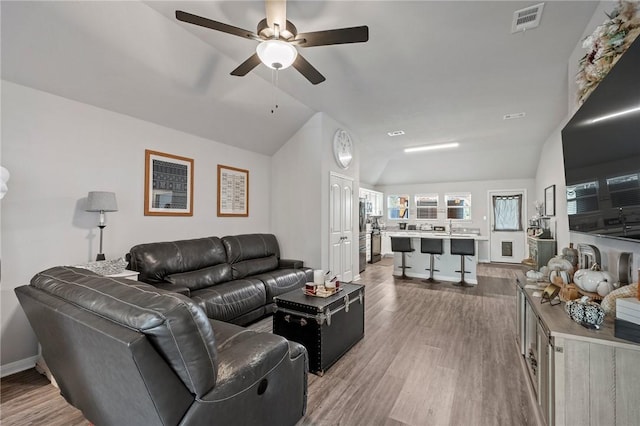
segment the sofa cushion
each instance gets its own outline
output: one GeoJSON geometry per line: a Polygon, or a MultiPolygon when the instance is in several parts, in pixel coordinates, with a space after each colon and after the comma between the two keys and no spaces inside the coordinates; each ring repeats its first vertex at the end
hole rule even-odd
{"type": "MultiPolygon", "coordinates": [[[[140,272],[139,281],[154,283],[165,281],[167,276],[205,268],[226,263],[227,259],[225,247],[217,236],[205,238],[142,244],[132,247],[130,251],[130,269],[140,272]]],[[[219,280],[224,281],[231,279],[230,270],[219,276],[219,280]]]]}
{"type": "Polygon", "coordinates": [[[201,269],[169,275],[165,277],[166,281],[174,285],[187,287],[191,291],[211,286],[222,282],[229,281],[231,276],[231,268],[229,264],[225,263],[201,269]]]}
{"type": "Polygon", "coordinates": [[[231,322],[233,319],[253,310],[264,306],[266,302],[266,291],[263,283],[256,279],[241,279],[219,284],[191,292],[190,298],[201,307],[209,318],[218,320],[231,322]]]}
{"type": "Polygon", "coordinates": [[[280,255],[278,242],[275,236],[271,234],[244,234],[246,235],[228,236],[223,237],[222,241],[226,250],[227,256],[227,261],[231,264],[233,279],[238,279],[277,269],[280,255]]]}
{"type": "Polygon", "coordinates": [[[307,276],[305,270],[299,269],[279,269],[254,276],[252,278],[261,280],[265,284],[267,301],[272,302],[274,297],[298,288],[303,288],[307,281],[307,276]]]}
{"type": "Polygon", "coordinates": [[[49,294],[60,298],[118,324],[141,332],[147,337],[170,365],[188,389],[197,396],[203,395],[215,386],[217,374],[217,354],[214,335],[210,322],[202,310],[186,297],[180,294],[164,292],[150,285],[121,278],[111,278],[100,276],[85,269],[66,267],[55,267],[34,275],[31,281],[31,285],[49,294]]]}

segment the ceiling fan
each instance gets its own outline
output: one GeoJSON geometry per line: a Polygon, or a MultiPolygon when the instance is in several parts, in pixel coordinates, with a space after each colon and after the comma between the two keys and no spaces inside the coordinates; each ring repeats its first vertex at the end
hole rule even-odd
{"type": "Polygon", "coordinates": [[[286,20],[286,0],[266,0],[266,18],[258,23],[256,33],[179,10],[176,11],[176,19],[188,23],[204,27],[260,42],[257,47],[255,53],[230,73],[235,76],[244,76],[262,62],[270,68],[277,70],[284,69],[292,65],[298,71],[314,85],[325,81],[325,77],[297,52],[296,46],[307,47],[364,42],[368,41],[368,26],[363,26],[337,29],[304,33],[298,33],[296,28],[290,21],[286,20]]]}

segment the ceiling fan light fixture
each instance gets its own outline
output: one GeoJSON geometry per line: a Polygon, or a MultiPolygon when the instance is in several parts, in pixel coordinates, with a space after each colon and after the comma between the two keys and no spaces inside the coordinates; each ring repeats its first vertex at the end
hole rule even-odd
{"type": "Polygon", "coordinates": [[[277,40],[266,40],[257,45],[256,52],[257,54],[263,64],[272,69],[276,69],[278,70],[285,69],[292,65],[298,54],[297,49],[290,43],[281,40],[277,40]]]}

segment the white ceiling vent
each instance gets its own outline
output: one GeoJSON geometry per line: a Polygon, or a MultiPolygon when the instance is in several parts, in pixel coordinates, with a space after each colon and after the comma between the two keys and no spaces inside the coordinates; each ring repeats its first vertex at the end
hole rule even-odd
{"type": "Polygon", "coordinates": [[[541,3],[536,5],[525,8],[514,12],[511,32],[514,33],[521,32],[526,30],[535,28],[539,26],[542,12],[543,11],[544,3],[541,3]]]}

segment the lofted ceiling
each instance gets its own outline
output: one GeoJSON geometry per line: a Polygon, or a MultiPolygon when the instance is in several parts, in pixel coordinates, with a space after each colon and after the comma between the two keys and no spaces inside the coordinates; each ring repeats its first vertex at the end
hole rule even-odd
{"type": "Polygon", "coordinates": [[[368,43],[315,47],[298,50],[328,79],[315,87],[292,68],[279,72],[277,87],[273,84],[271,70],[261,65],[243,78],[228,74],[255,51],[256,42],[176,21],[175,10],[182,10],[252,31],[265,15],[263,2],[243,1],[133,1],[1,2],[2,78],[13,82],[266,155],[273,155],[315,112],[323,112],[342,123],[356,136],[362,182],[374,185],[500,179],[534,178],[543,143],[567,113],[567,61],[599,3],[592,1],[546,1],[539,28],[511,35],[512,12],[539,2],[480,1],[289,1],[286,16],[302,32],[368,25],[370,38],[368,43]],[[458,141],[459,149],[405,155],[403,147],[458,141]],[[523,119],[503,120],[505,113],[526,112],[523,119]],[[386,133],[402,129],[406,134],[392,138],[386,133]]]}

